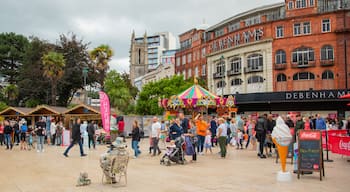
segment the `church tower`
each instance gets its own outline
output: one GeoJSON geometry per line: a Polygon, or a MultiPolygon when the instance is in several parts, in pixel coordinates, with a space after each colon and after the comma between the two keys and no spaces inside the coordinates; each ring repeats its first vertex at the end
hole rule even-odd
{"type": "Polygon", "coordinates": [[[135,33],[134,30],[131,37],[130,58],[130,77],[132,85],[134,85],[134,83],[135,79],[146,74],[147,73],[148,57],[148,47],[147,38],[147,34],[145,31],[144,37],[136,38],[135,37],[135,33]]]}

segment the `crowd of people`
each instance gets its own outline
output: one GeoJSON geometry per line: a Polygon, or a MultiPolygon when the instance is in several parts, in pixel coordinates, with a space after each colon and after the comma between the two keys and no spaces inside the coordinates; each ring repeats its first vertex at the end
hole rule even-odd
{"type": "MultiPolygon", "coordinates": [[[[164,121],[159,121],[157,117],[153,118],[149,136],[150,140],[150,149],[149,153],[154,157],[162,153],[159,147],[159,143],[165,144],[167,142],[173,143],[178,137],[183,137],[186,145],[185,150],[185,155],[193,156],[191,162],[198,160],[196,155],[204,155],[208,153],[212,153],[212,147],[220,147],[219,153],[220,157],[225,158],[229,146],[238,150],[247,149],[256,150],[258,156],[262,159],[273,156],[275,145],[272,140],[271,134],[276,124],[277,115],[266,114],[256,117],[237,115],[233,117],[222,117],[212,116],[209,120],[203,117],[203,115],[199,114],[193,118],[186,118],[183,113],[179,113],[176,118],[167,123],[164,121]]],[[[346,129],[350,130],[350,120],[336,120],[324,118],[319,114],[314,116],[306,117],[297,114],[293,119],[290,115],[281,115],[284,124],[290,128],[295,142],[297,130],[308,130],[315,129],[319,130],[332,129],[346,129]]],[[[140,133],[141,130],[137,121],[135,121],[132,130],[132,148],[134,151],[134,158],[137,158],[141,153],[139,146],[139,142],[141,138],[140,133]]]]}
{"type": "MultiPolygon", "coordinates": [[[[38,153],[40,152],[44,152],[44,144],[51,146],[63,146],[63,133],[66,129],[62,121],[54,118],[46,117],[41,117],[38,121],[34,123],[34,126],[28,124],[26,118],[18,119],[6,119],[0,122],[0,146],[6,146],[6,150],[12,150],[15,146],[19,146],[20,150],[29,150],[36,149],[38,153]],[[36,142],[36,145],[33,143],[36,142]]],[[[78,129],[74,129],[75,137],[76,139],[78,138],[82,145],[84,142],[84,137],[86,136],[86,142],[89,148],[93,148],[95,149],[97,141],[102,142],[104,133],[98,127],[95,121],[89,121],[91,122],[84,121],[81,125],[80,120],[77,119],[73,125],[73,129],[74,128],[78,127],[78,129]]],[[[77,140],[74,140],[70,143],[78,143],[77,140]]]]}

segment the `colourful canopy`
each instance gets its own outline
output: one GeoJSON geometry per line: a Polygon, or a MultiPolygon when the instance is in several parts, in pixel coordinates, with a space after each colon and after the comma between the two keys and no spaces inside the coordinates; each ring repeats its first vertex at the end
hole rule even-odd
{"type": "Polygon", "coordinates": [[[206,97],[208,97],[212,99],[216,99],[220,98],[216,95],[212,93],[211,93],[199,85],[195,84],[197,85],[194,85],[189,88],[181,93],[177,95],[180,99],[200,99],[206,97]]]}

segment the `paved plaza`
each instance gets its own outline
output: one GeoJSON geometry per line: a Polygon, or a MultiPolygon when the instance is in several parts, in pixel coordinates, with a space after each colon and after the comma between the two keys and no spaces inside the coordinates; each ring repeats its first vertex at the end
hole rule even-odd
{"type": "MultiPolygon", "coordinates": [[[[350,173],[350,164],[345,157],[338,155],[331,155],[332,163],[325,163],[325,172],[326,176],[323,181],[319,181],[319,174],[305,175],[299,181],[293,173],[293,181],[289,183],[282,183],[276,182],[276,174],[281,165],[276,164],[274,158],[258,159],[254,150],[237,150],[231,147],[227,159],[221,159],[217,154],[218,147],[214,148],[215,153],[197,157],[199,162],[182,165],[174,165],[167,167],[159,164],[159,157],[151,157],[148,153],[148,139],[144,139],[141,144],[142,153],[139,159],[130,159],[128,170],[128,182],[126,186],[122,185],[124,181],[120,184],[112,185],[105,185],[101,183],[102,172],[99,166],[99,156],[108,149],[103,145],[98,145],[96,150],[85,150],[88,157],[79,157],[79,147],[75,146],[71,151],[68,159],[62,155],[65,147],[45,146],[45,153],[38,153],[34,150],[28,151],[20,151],[18,146],[12,151],[7,151],[4,147],[0,147],[0,191],[7,192],[40,192],[61,191],[65,192],[76,191],[130,191],[135,192],[139,191],[162,192],[188,192],[192,191],[199,192],[219,191],[250,192],[257,191],[262,192],[313,191],[318,192],[323,191],[342,192],[349,191],[350,185],[349,179],[350,173]],[[86,171],[92,181],[92,185],[80,187],[75,186],[79,175],[81,171],[86,171]]],[[[292,170],[292,166],[288,163],[288,169],[292,170]]]]}

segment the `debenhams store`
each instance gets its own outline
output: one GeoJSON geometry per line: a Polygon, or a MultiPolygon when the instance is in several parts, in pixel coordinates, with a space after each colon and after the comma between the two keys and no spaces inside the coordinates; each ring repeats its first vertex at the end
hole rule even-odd
{"type": "Polygon", "coordinates": [[[282,114],[286,114],[286,112],[299,112],[305,116],[310,116],[319,113],[326,117],[337,114],[337,117],[346,117],[350,116],[350,107],[347,105],[350,101],[349,99],[340,99],[340,97],[346,94],[350,93],[350,90],[322,90],[318,91],[314,90],[307,91],[278,92],[264,93],[259,93],[241,94],[237,93],[235,96],[236,102],[237,107],[238,105],[238,112],[248,114],[258,111],[262,113],[282,114]]]}

